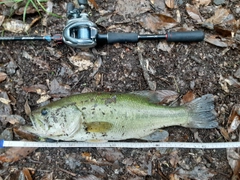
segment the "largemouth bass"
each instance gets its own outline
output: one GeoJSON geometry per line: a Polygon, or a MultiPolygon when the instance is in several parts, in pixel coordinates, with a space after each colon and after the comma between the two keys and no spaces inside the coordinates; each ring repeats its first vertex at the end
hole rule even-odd
{"type": "Polygon", "coordinates": [[[157,104],[155,100],[156,94],[155,92],[145,91],[147,92],[125,93],[120,94],[116,93],[88,93],[76,95],[73,95],[51,103],[32,112],[30,116],[33,126],[31,127],[24,127],[24,129],[37,135],[45,138],[49,138],[57,140],[74,141],[100,141],[133,139],[141,139],[153,133],[160,128],[170,126],[180,126],[194,128],[214,128],[218,126],[216,119],[216,113],[214,109],[214,100],[213,95],[209,94],[202,96],[183,106],[173,107],[164,106],[157,104]]]}

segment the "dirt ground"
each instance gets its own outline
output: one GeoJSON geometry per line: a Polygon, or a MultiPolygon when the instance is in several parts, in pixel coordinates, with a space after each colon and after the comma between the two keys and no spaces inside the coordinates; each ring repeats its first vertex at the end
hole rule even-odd
{"type": "MultiPolygon", "coordinates": [[[[32,124],[26,114],[24,106],[27,100],[32,111],[46,102],[38,105],[37,101],[42,96],[36,92],[37,88],[44,89],[50,97],[47,102],[64,96],[85,91],[97,91],[126,92],[155,89],[160,90],[172,90],[179,93],[179,98],[191,91],[198,97],[208,93],[213,94],[215,99],[215,109],[218,114],[218,122],[221,127],[227,128],[227,122],[233,106],[239,102],[239,86],[231,86],[221,81],[225,78],[233,77],[240,66],[239,45],[237,40],[226,47],[219,47],[206,41],[189,43],[168,43],[169,52],[161,49],[160,41],[155,40],[132,44],[119,44],[98,46],[89,50],[82,50],[68,47],[67,45],[44,42],[7,42],[1,43],[0,54],[0,72],[7,73],[7,79],[0,83],[1,92],[6,92],[12,101],[11,108],[13,115],[19,115],[25,119],[27,124],[32,124]],[[82,70],[70,62],[71,56],[78,56],[86,59],[93,64],[82,70]],[[150,69],[147,77],[140,63],[140,54],[142,54],[142,58],[148,62],[150,69]],[[48,87],[53,81],[57,87],[48,87]],[[139,50],[139,46],[143,47],[141,53],[139,50]],[[29,90],[30,86],[34,90],[29,90]],[[100,68],[96,68],[100,64],[100,68]]],[[[2,163],[0,167],[0,176],[4,179],[24,179],[22,170],[27,168],[33,179],[135,179],[231,179],[233,172],[228,162],[226,150],[212,149],[214,150],[164,148],[138,149],[112,148],[39,148],[18,162],[2,163]]],[[[149,2],[151,8],[146,12],[140,12],[136,14],[123,14],[117,10],[117,0],[97,0],[98,9],[89,7],[86,11],[90,13],[90,19],[98,24],[99,32],[104,33],[108,31],[119,32],[155,33],[139,23],[146,13],[158,13],[162,11],[157,5],[157,0],[149,2]]],[[[170,133],[168,141],[189,142],[222,142],[227,141],[218,129],[203,130],[203,129],[196,130],[180,127],[168,127],[164,129],[170,133]]],[[[53,12],[64,17],[60,19],[50,15],[47,18],[47,26],[43,25],[41,21],[37,21],[28,31],[28,35],[61,34],[67,20],[65,9],[65,2],[53,1],[53,12]]],[[[219,35],[216,31],[205,28],[189,16],[186,10],[186,4],[193,1],[178,1],[177,8],[171,9],[167,8],[169,13],[174,16],[178,8],[181,15],[181,22],[174,28],[187,26],[194,30],[202,30],[208,35],[219,35]]],[[[240,16],[239,9],[240,3],[236,0],[222,2],[222,7],[229,10],[237,20],[240,16]]],[[[210,17],[215,13],[210,8],[216,7],[215,1],[206,6],[200,6],[199,10],[205,19],[210,17]]],[[[231,141],[238,141],[239,129],[230,135],[231,141]]],[[[27,22],[30,22],[39,15],[35,14],[27,14],[27,22]]],[[[26,35],[26,33],[17,34],[5,31],[4,36],[26,35]]],[[[14,125],[9,123],[1,126],[1,131],[7,128],[11,129],[14,125]]],[[[14,15],[13,18],[22,20],[22,16],[14,15]]],[[[157,30],[157,33],[164,33],[166,30],[157,30]]],[[[14,140],[22,139],[14,134],[14,140]]],[[[3,10],[7,8],[1,4],[3,10]]]]}

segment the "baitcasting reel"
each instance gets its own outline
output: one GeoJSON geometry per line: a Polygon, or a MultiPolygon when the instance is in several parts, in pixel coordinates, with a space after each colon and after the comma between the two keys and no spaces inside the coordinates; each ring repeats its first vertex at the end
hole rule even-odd
{"type": "Polygon", "coordinates": [[[73,4],[68,2],[67,7],[67,16],[69,20],[68,20],[66,25],[63,31],[63,41],[68,45],[72,47],[81,48],[90,48],[96,46],[97,42],[96,40],[98,32],[96,24],[92,22],[88,19],[88,14],[82,12],[87,4],[87,0],[78,0],[80,7],[79,9],[75,9],[73,4]]]}

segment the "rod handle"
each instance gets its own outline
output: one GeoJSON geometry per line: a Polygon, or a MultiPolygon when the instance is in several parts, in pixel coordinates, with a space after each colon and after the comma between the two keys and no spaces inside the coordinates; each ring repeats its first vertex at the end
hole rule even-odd
{"type": "Polygon", "coordinates": [[[205,36],[203,31],[188,31],[184,32],[168,32],[166,38],[167,41],[170,42],[198,42],[204,40],[204,36],[205,36]]]}
{"type": "Polygon", "coordinates": [[[121,43],[134,43],[138,42],[138,34],[136,33],[114,33],[111,32],[107,33],[107,42],[108,44],[121,43]]]}

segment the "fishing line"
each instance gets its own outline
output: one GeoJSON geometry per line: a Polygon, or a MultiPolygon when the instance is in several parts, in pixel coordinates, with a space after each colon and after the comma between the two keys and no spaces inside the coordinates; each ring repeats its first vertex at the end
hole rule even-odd
{"type": "Polygon", "coordinates": [[[102,142],[97,143],[83,142],[43,142],[21,141],[10,141],[0,140],[0,148],[9,147],[34,147],[55,148],[59,147],[66,148],[70,148],[79,147],[83,148],[85,147],[89,148],[90,147],[107,148],[111,147],[120,148],[179,148],[206,149],[218,149],[235,148],[239,148],[240,146],[240,142],[220,142],[216,143],[216,142],[205,143],[183,142],[145,142],[147,143],[141,142],[108,142],[100,143],[102,142]]]}

